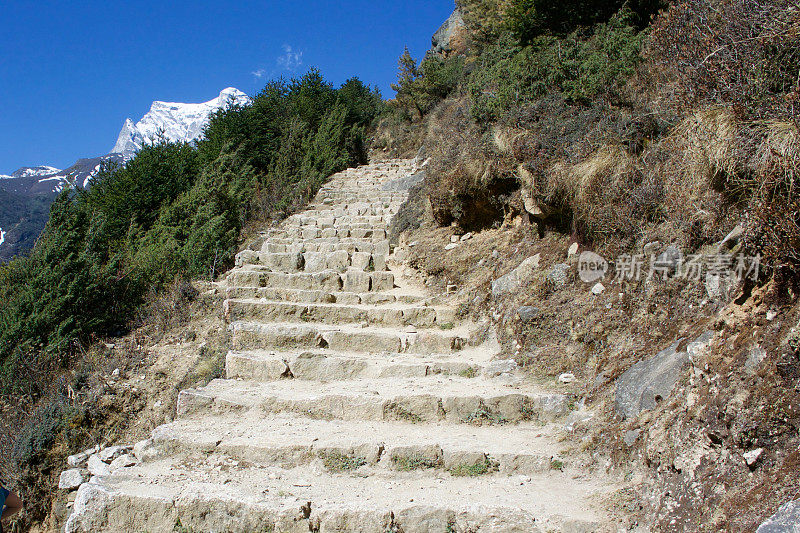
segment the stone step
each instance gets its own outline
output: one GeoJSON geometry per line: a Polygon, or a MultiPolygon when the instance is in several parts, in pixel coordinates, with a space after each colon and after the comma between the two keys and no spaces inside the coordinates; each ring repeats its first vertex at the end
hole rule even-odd
{"type": "Polygon", "coordinates": [[[405,200],[407,195],[388,195],[372,196],[346,192],[341,192],[337,193],[329,193],[324,197],[318,199],[308,206],[309,210],[316,210],[321,208],[342,207],[349,209],[353,208],[355,213],[360,214],[366,214],[370,208],[383,208],[396,212],[405,200]]]}
{"type": "Polygon", "coordinates": [[[373,227],[363,228],[355,228],[348,226],[333,228],[321,229],[314,227],[292,227],[290,226],[272,230],[268,234],[269,237],[278,237],[289,238],[295,240],[308,240],[320,238],[333,238],[344,239],[348,238],[365,240],[369,242],[374,242],[387,239],[387,227],[377,228],[373,227]]]}
{"type": "Polygon", "coordinates": [[[313,211],[309,211],[299,215],[295,215],[285,220],[285,226],[316,227],[320,229],[333,228],[345,226],[358,227],[382,227],[385,229],[386,225],[391,222],[391,215],[355,215],[345,214],[337,216],[313,211]]]}
{"type": "Polygon", "coordinates": [[[224,456],[212,455],[207,457],[177,456],[119,469],[102,479],[102,484],[84,483],[77,493],[73,513],[66,525],[66,533],[104,531],[182,531],[296,533],[301,531],[367,533],[403,532],[410,533],[486,532],[501,533],[575,531],[611,532],[617,529],[595,502],[607,498],[616,486],[587,479],[565,479],[563,473],[555,471],[520,480],[518,476],[493,475],[470,478],[437,475],[433,472],[390,472],[365,478],[346,474],[319,473],[312,465],[285,470],[275,466],[250,467],[224,456]]]}
{"type": "Polygon", "coordinates": [[[394,275],[390,272],[348,272],[343,274],[332,270],[314,273],[301,272],[297,273],[288,273],[243,269],[237,269],[230,271],[226,279],[229,286],[259,287],[270,287],[301,290],[324,290],[334,292],[373,292],[388,291],[394,289],[394,275]]]}
{"type": "MultiPolygon", "coordinates": [[[[260,247],[260,252],[286,253],[323,252],[331,253],[342,250],[349,253],[362,252],[388,255],[391,249],[389,242],[385,239],[376,241],[366,240],[343,239],[323,237],[316,239],[298,240],[272,237],[264,240],[260,247]]],[[[257,261],[257,255],[252,259],[257,261]]],[[[244,255],[252,255],[245,252],[244,255]]]]}
{"type": "Polygon", "coordinates": [[[449,353],[456,352],[467,346],[471,335],[464,326],[448,330],[423,329],[417,330],[411,326],[405,328],[371,327],[362,327],[358,325],[332,325],[309,323],[263,323],[244,321],[235,321],[230,324],[232,349],[237,350],[266,349],[306,349],[327,348],[332,350],[362,353],[449,353]]]}
{"type": "MultiPolygon", "coordinates": [[[[368,207],[376,207],[381,206],[385,208],[395,204],[401,204],[407,196],[405,193],[380,193],[358,192],[354,190],[339,190],[335,191],[327,191],[322,195],[318,195],[314,202],[310,206],[311,209],[321,206],[331,206],[335,205],[344,207],[348,207],[356,204],[368,207]]],[[[364,211],[359,214],[367,212],[364,211]]]]}
{"type": "Polygon", "coordinates": [[[272,351],[268,350],[232,351],[228,352],[226,360],[226,375],[228,379],[242,379],[254,381],[271,381],[283,379],[294,379],[324,381],[347,380],[364,378],[423,377],[437,374],[456,375],[470,377],[481,375],[486,361],[490,358],[491,354],[477,353],[475,359],[465,358],[461,352],[457,358],[447,354],[390,354],[383,356],[364,354],[359,355],[320,349],[321,350],[306,350],[272,351]]]}
{"type": "Polygon", "coordinates": [[[397,200],[404,200],[407,196],[407,192],[378,190],[369,185],[361,184],[347,184],[341,187],[328,189],[321,189],[316,198],[324,200],[330,198],[341,200],[348,200],[352,203],[356,202],[363,203],[397,200]],[[363,190],[369,188],[373,190],[363,190]]]}
{"type": "Polygon", "coordinates": [[[340,324],[370,324],[400,327],[410,325],[420,328],[444,327],[452,328],[456,320],[454,309],[449,307],[418,306],[401,304],[381,305],[344,304],[328,303],[299,303],[254,299],[228,299],[224,304],[226,318],[231,321],[243,320],[248,321],[271,322],[311,322],[335,325],[340,324]]]}
{"type": "Polygon", "coordinates": [[[315,252],[309,251],[302,253],[298,251],[280,252],[264,251],[256,253],[249,251],[238,253],[237,262],[240,266],[253,265],[262,265],[272,272],[295,273],[303,271],[313,273],[331,270],[342,272],[349,270],[356,270],[360,272],[375,271],[385,271],[388,253],[350,251],[344,249],[327,252],[315,252]]]}
{"type": "Polygon", "coordinates": [[[275,233],[290,233],[293,235],[310,235],[312,236],[303,238],[315,238],[320,236],[320,232],[326,229],[330,229],[335,230],[338,235],[343,231],[347,231],[352,232],[356,230],[362,230],[375,231],[388,229],[388,224],[384,222],[380,223],[355,223],[331,225],[324,227],[316,225],[301,225],[297,226],[289,225],[284,225],[274,230],[275,233]]]}
{"type": "Polygon", "coordinates": [[[317,462],[325,472],[351,472],[366,477],[387,469],[405,471],[433,469],[447,471],[450,475],[475,477],[493,474],[536,474],[550,470],[554,460],[561,468],[570,467],[566,451],[555,445],[560,426],[525,423],[516,426],[513,434],[499,426],[480,427],[371,421],[321,420],[288,414],[264,415],[254,412],[235,419],[218,415],[201,415],[176,421],[156,428],[151,437],[154,446],[147,455],[152,458],[178,453],[197,451],[207,454],[223,454],[233,459],[259,465],[279,465],[285,469],[317,462]]]}
{"type": "Polygon", "coordinates": [[[324,198],[316,200],[308,206],[305,212],[312,213],[323,212],[328,211],[343,210],[345,214],[357,216],[368,216],[378,214],[388,214],[393,215],[397,213],[405,200],[405,198],[397,198],[389,200],[382,200],[371,202],[366,202],[362,199],[356,198],[341,198],[337,200],[333,200],[329,198],[324,198]]]}
{"type": "Polygon", "coordinates": [[[397,303],[410,304],[420,303],[425,300],[422,296],[405,294],[393,294],[385,292],[371,292],[363,293],[317,290],[287,289],[275,287],[251,287],[238,286],[226,288],[226,297],[230,299],[260,299],[289,302],[304,303],[327,303],[376,305],[397,303]]]}
{"type": "Polygon", "coordinates": [[[367,222],[390,223],[396,213],[393,207],[386,208],[380,205],[369,207],[365,209],[357,207],[348,208],[340,207],[322,206],[302,213],[286,219],[286,224],[292,226],[316,225],[321,227],[320,220],[327,226],[326,220],[334,219],[340,223],[348,220],[360,223],[367,222]]]}
{"type": "Polygon", "coordinates": [[[179,393],[177,412],[180,417],[202,412],[228,413],[258,410],[264,413],[299,413],[314,418],[352,420],[372,420],[418,422],[445,421],[449,423],[484,425],[515,423],[523,421],[551,421],[565,416],[570,410],[568,398],[563,394],[538,391],[532,388],[518,389],[503,386],[495,380],[436,375],[416,378],[363,379],[355,381],[336,381],[327,383],[299,380],[288,380],[260,383],[247,381],[216,379],[203,388],[183,390],[179,393]]]}
{"type": "Polygon", "coordinates": [[[311,251],[306,251],[303,255],[304,268],[306,272],[319,272],[325,270],[336,270],[343,272],[348,269],[356,270],[361,272],[376,271],[385,271],[388,253],[339,250],[338,251],[328,252],[321,251],[317,252],[311,251]]]}
{"type": "Polygon", "coordinates": [[[402,174],[390,174],[378,179],[371,177],[362,177],[358,179],[348,179],[340,181],[333,181],[326,185],[320,188],[319,196],[327,195],[335,193],[347,193],[359,196],[368,197],[392,193],[400,195],[405,193],[401,191],[385,191],[380,188],[384,183],[395,180],[404,175],[402,174]]]}

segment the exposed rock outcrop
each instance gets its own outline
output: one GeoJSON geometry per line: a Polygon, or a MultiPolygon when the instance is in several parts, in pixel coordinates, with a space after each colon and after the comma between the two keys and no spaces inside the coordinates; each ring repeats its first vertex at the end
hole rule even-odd
{"type": "Polygon", "coordinates": [[[457,7],[450,16],[435,33],[432,38],[432,51],[446,56],[454,52],[463,51],[465,44],[466,25],[460,11],[457,7]]]}

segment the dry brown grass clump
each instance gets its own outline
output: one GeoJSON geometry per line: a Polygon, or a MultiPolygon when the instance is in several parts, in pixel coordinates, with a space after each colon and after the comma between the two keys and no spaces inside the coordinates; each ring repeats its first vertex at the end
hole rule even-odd
{"type": "Polygon", "coordinates": [[[767,266],[782,277],[794,277],[794,272],[800,264],[800,189],[800,131],[795,124],[784,121],[748,121],[736,117],[732,110],[725,108],[712,108],[694,114],[679,124],[662,143],[668,157],[659,168],[664,178],[667,210],[672,218],[680,220],[685,228],[698,213],[707,213],[705,223],[707,227],[716,227],[713,236],[718,238],[733,225],[727,221],[731,214],[744,221],[747,230],[745,239],[749,253],[762,255],[767,266]]]}
{"type": "Polygon", "coordinates": [[[636,238],[637,224],[642,217],[628,202],[635,198],[634,191],[643,181],[643,174],[638,165],[638,161],[619,145],[606,145],[584,160],[574,165],[555,164],[548,174],[546,186],[535,191],[537,195],[542,195],[546,203],[571,213],[575,231],[593,241],[606,241],[612,238],[636,238]]]}

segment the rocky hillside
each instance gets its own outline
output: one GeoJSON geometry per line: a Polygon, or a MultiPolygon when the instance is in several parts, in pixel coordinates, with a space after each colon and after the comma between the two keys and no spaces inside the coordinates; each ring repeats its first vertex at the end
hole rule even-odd
{"type": "Polygon", "coordinates": [[[489,318],[507,358],[547,384],[567,380],[577,388],[576,400],[593,414],[574,426],[573,437],[607,469],[634,481],[627,506],[639,527],[660,531],[754,531],[762,524],[791,523],[800,497],[794,474],[800,440],[798,412],[798,232],[796,184],[800,134],[793,105],[800,62],[795,52],[798,11],[784,2],[565,3],[464,0],[434,41],[434,50],[418,63],[406,53],[401,57],[394,116],[383,119],[376,144],[389,154],[415,154],[426,163],[422,179],[395,219],[392,237],[431,290],[461,296],[464,316],[489,318]],[[453,47],[437,42],[453,28],[460,28],[453,47]]]}

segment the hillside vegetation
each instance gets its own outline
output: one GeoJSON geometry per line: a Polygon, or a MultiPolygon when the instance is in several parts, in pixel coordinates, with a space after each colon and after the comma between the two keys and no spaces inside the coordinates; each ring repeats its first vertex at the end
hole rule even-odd
{"type": "Polygon", "coordinates": [[[800,496],[789,472],[798,465],[798,332],[800,131],[798,125],[800,10],[796,2],[777,0],[716,0],[615,2],[515,0],[457,0],[464,26],[452,28],[441,54],[430,53],[418,63],[406,52],[401,57],[391,116],[382,118],[376,141],[384,152],[418,157],[425,162],[425,178],[397,217],[392,234],[430,286],[464,299],[463,312],[492,323],[508,356],[540,379],[557,381],[564,372],[583,386],[581,397],[602,415],[575,430],[582,447],[613,456],[612,465],[642,479],[641,491],[629,505],[644,525],[660,530],[753,530],[784,503],[800,496]],[[674,394],[640,416],[626,416],[615,403],[617,385],[625,371],[676,343],[692,341],[708,330],[714,334],[712,348],[678,373],[674,394]],[[577,278],[579,254],[587,249],[608,259],[610,272],[598,287],[577,278]],[[625,257],[642,257],[643,276],[631,280],[615,277],[625,257]],[[720,274],[719,264],[734,269],[740,257],[759,258],[759,268],[744,276],[720,274]],[[684,261],[696,256],[705,261],[701,276],[687,276],[684,261]],[[758,464],[746,464],[743,453],[762,451],[758,464]],[[653,277],[647,271],[658,261],[669,264],[653,277]]]}
{"type": "Polygon", "coordinates": [[[401,59],[394,118],[383,122],[395,140],[401,130],[426,146],[432,162],[427,183],[433,217],[441,226],[454,222],[466,231],[493,226],[511,209],[522,210],[514,191],[532,197],[541,223],[574,233],[582,241],[618,251],[629,247],[648,230],[673,224],[692,249],[725,235],[727,212],[748,213],[747,249],[764,254],[771,269],[794,270],[796,196],[792,185],[797,162],[796,94],[799,59],[796,49],[798,12],[791,2],[677,2],[667,7],[656,2],[616,3],[569,2],[557,6],[539,1],[462,1],[460,5],[470,35],[460,53],[427,56],[419,65],[406,53],[401,59]],[[782,224],[765,223],[780,217],[782,224]]]}
{"type": "Polygon", "coordinates": [[[285,217],[312,197],[330,174],[367,161],[367,129],[384,105],[379,93],[353,78],[336,89],[314,69],[300,79],[270,82],[253,100],[252,105],[219,110],[207,126],[204,139],[195,146],[161,141],[145,147],[123,168],[105,168],[94,180],[90,189],[65,189],[51,207],[48,225],[28,257],[18,258],[0,267],[0,393],[7,408],[4,414],[4,471],[13,472],[30,504],[28,518],[41,517],[49,499],[36,490],[49,490],[52,478],[40,483],[38,473],[50,474],[51,453],[58,442],[72,449],[89,444],[86,440],[98,418],[96,398],[84,398],[87,376],[84,358],[93,342],[126,333],[132,324],[157,320],[151,304],[144,310],[141,305],[165,291],[176,291],[180,299],[192,298],[193,287],[178,280],[213,279],[230,267],[244,236],[254,228],[285,217]]]}
{"type": "MultiPolygon", "coordinates": [[[[94,442],[88,436],[112,407],[88,393],[88,354],[106,354],[101,341],[199,305],[190,279],[214,279],[232,265],[234,254],[250,233],[286,216],[312,197],[328,175],[376,156],[416,157],[425,174],[391,224],[392,241],[429,288],[457,306],[459,319],[469,318],[495,332],[505,354],[538,382],[568,387],[574,404],[591,410],[591,417],[569,422],[572,445],[596,459],[591,467],[619,473],[636,487],[615,503],[640,526],[657,530],[752,531],[786,502],[800,498],[795,476],[800,466],[800,134],[800,5],[792,0],[565,0],[456,0],[460,20],[421,61],[404,52],[399,59],[395,98],[385,104],[378,93],[354,79],[335,89],[313,70],[299,80],[271,82],[249,105],[217,112],[197,146],[158,143],[144,148],[125,168],[105,168],[89,190],[67,190],[53,204],[47,228],[30,255],[0,268],[0,392],[4,400],[4,468],[25,486],[32,505],[19,524],[27,524],[47,514],[48,492],[65,455],[94,442]],[[656,394],[647,410],[622,406],[618,387],[632,369],[671,352],[687,355],[672,371],[669,392],[656,394]],[[579,255],[588,250],[608,258],[612,273],[595,285],[578,278],[579,255]],[[644,258],[644,277],[614,277],[613,269],[632,256],[644,258]],[[726,275],[740,256],[758,258],[759,267],[742,276],[726,275]],[[686,276],[684,258],[717,257],[696,277],[686,276]],[[646,268],[660,262],[659,275],[648,276],[646,268]]],[[[204,377],[217,372],[220,358],[208,358],[204,377]]]]}

